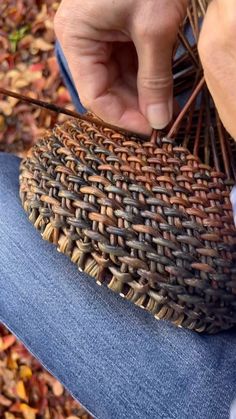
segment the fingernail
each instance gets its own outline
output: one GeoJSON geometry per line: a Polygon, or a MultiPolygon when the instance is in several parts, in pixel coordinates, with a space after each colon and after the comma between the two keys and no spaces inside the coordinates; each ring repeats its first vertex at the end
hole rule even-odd
{"type": "Polygon", "coordinates": [[[147,118],[152,128],[154,128],[160,130],[166,127],[170,121],[171,117],[170,110],[170,105],[167,103],[162,103],[158,104],[153,104],[148,106],[147,109],[147,118]]]}

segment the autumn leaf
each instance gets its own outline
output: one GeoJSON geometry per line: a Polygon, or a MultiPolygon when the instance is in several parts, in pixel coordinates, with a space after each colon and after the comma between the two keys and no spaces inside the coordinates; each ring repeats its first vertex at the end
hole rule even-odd
{"type": "Polygon", "coordinates": [[[14,405],[13,403],[9,409],[9,411],[15,413],[19,413],[21,412],[20,403],[21,402],[15,402],[14,405]]]}
{"type": "Polygon", "coordinates": [[[20,378],[24,380],[24,379],[28,379],[31,378],[32,374],[32,371],[30,367],[26,365],[21,365],[20,368],[20,378]]]}
{"type": "Polygon", "coordinates": [[[64,392],[64,388],[61,383],[57,380],[54,380],[54,382],[52,386],[52,388],[53,392],[56,397],[60,397],[63,393],[64,392]]]}
{"type": "Polygon", "coordinates": [[[5,395],[0,394],[0,405],[8,407],[12,404],[12,401],[4,396],[5,395]]]}
{"type": "Polygon", "coordinates": [[[12,354],[8,357],[7,362],[7,367],[10,369],[14,370],[18,368],[18,365],[16,361],[13,357],[12,354]]]}
{"type": "Polygon", "coordinates": [[[17,396],[22,400],[28,401],[28,396],[27,396],[24,384],[25,383],[21,380],[16,384],[16,388],[17,396]]]}
{"type": "Polygon", "coordinates": [[[15,419],[16,418],[13,414],[8,412],[4,412],[4,419],[15,419]]]}
{"type": "Polygon", "coordinates": [[[4,116],[0,114],[0,131],[4,131],[6,125],[5,124],[5,120],[4,116]]]}
{"type": "Polygon", "coordinates": [[[0,352],[3,351],[4,351],[9,348],[9,347],[15,343],[16,339],[14,335],[6,335],[8,336],[4,336],[1,338],[0,336],[0,352]]]}
{"type": "Polygon", "coordinates": [[[25,419],[35,419],[36,417],[36,415],[38,411],[37,409],[32,408],[26,404],[25,403],[21,403],[20,405],[20,409],[23,414],[24,418],[25,419]]]}
{"type": "Polygon", "coordinates": [[[41,38],[35,38],[32,43],[31,46],[31,51],[49,51],[53,49],[54,48],[53,45],[45,41],[41,38]]]}

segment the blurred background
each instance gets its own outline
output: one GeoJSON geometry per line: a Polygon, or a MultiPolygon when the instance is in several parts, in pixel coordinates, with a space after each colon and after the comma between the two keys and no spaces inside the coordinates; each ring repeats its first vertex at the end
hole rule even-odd
{"type": "MultiPolygon", "coordinates": [[[[54,53],[54,42],[53,19],[59,3],[52,0],[0,0],[0,87],[15,91],[21,94],[73,109],[68,93],[59,74],[59,70],[54,53]]],[[[7,330],[5,326],[0,324],[0,419],[74,419],[78,418],[87,419],[92,418],[69,394],[58,381],[47,372],[41,365],[11,333],[7,330]]],[[[7,151],[23,157],[31,146],[44,131],[54,125],[57,121],[62,122],[66,117],[23,103],[16,99],[0,95],[0,151],[7,151]]]]}
{"type": "MultiPolygon", "coordinates": [[[[70,97],[62,81],[54,52],[54,44],[55,40],[53,26],[53,19],[59,3],[52,0],[0,0],[0,86],[18,93],[72,109],[70,97]]],[[[54,125],[57,120],[62,121],[67,117],[58,115],[47,110],[33,107],[14,98],[0,96],[0,151],[7,151],[23,156],[37,138],[48,128],[54,125]]]]}

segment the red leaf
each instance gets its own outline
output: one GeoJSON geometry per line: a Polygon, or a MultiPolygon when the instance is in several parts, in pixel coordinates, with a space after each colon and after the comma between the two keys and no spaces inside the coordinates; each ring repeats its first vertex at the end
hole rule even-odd
{"type": "Polygon", "coordinates": [[[29,67],[29,70],[33,72],[37,71],[41,71],[45,68],[45,64],[43,63],[39,63],[41,62],[33,64],[29,67]]]}

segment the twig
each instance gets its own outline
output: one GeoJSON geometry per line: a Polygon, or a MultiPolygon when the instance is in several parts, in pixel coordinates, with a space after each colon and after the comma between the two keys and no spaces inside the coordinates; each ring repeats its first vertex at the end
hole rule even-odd
{"type": "Polygon", "coordinates": [[[81,119],[94,124],[95,123],[105,128],[110,128],[123,134],[129,136],[138,136],[146,140],[147,136],[140,134],[135,133],[131,131],[125,130],[121,128],[103,121],[97,117],[93,117],[87,114],[81,114],[59,106],[23,95],[17,93],[0,87],[0,94],[7,96],[13,97],[30,104],[39,107],[58,113],[61,113],[72,117],[81,119]]]}
{"type": "Polygon", "coordinates": [[[205,80],[203,76],[202,78],[194,90],[189,99],[185,105],[182,110],[179,114],[171,128],[168,134],[168,137],[173,137],[173,135],[175,135],[177,129],[182,120],[186,114],[186,113],[198,95],[202,88],[205,82],[205,80]]]}

